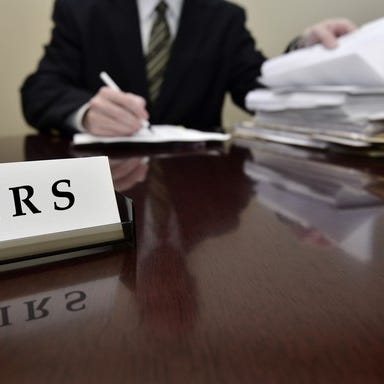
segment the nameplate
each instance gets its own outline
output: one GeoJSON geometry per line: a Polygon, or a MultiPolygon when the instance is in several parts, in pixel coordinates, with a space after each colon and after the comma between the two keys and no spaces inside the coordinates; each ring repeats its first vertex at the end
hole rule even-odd
{"type": "Polygon", "coordinates": [[[110,169],[107,157],[90,157],[85,158],[9,163],[0,164],[0,242],[17,239],[118,223],[120,219],[113,186],[110,169]]]}

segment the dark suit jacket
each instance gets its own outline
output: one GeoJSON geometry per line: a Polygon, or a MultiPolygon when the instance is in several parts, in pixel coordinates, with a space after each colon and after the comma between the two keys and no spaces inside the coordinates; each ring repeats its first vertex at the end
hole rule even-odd
{"type": "MultiPolygon", "coordinates": [[[[108,72],[122,90],[147,97],[146,77],[137,6],[135,0],[56,0],[53,16],[55,25],[50,42],[36,72],[27,78],[21,90],[23,111],[26,119],[31,125],[46,133],[58,128],[61,134],[73,134],[73,129],[65,125],[66,118],[94,95],[102,85],[98,75],[103,70],[108,72]]],[[[245,94],[257,85],[256,81],[264,56],[256,50],[254,41],[245,27],[245,13],[240,7],[222,0],[185,0],[181,16],[178,32],[174,42],[162,90],[157,103],[150,112],[152,124],[167,123],[208,130],[220,126],[224,96],[228,90],[236,104],[243,107],[245,94]]]]}

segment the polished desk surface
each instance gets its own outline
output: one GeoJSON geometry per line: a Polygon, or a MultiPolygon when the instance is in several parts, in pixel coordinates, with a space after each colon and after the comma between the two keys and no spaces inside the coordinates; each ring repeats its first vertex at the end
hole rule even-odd
{"type": "MultiPolygon", "coordinates": [[[[110,157],[116,188],[134,200],[136,213],[137,249],[121,246],[101,254],[0,275],[0,382],[5,383],[338,383],[384,383],[384,217],[381,203],[361,207],[333,208],[331,204],[301,197],[304,206],[313,205],[310,214],[292,208],[292,196],[280,190],[273,200],[273,189],[261,189],[244,171],[244,166],[251,157],[248,150],[234,146],[220,151],[210,148],[174,148],[143,152],[125,148],[74,150],[68,142],[36,136],[7,138],[0,141],[1,161],[21,161],[20,154],[8,148],[24,148],[24,160],[35,160],[107,153],[110,157]],[[151,179],[161,184],[163,213],[157,213],[151,179]]],[[[384,175],[383,160],[364,160],[339,158],[339,162],[350,172],[353,167],[369,174],[384,175]]]]}

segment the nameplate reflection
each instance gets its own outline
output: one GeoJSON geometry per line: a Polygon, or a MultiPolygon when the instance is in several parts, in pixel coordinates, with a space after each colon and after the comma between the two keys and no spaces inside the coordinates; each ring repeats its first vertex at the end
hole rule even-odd
{"type": "Polygon", "coordinates": [[[94,316],[97,313],[108,312],[117,288],[118,281],[118,277],[116,276],[85,283],[57,289],[51,291],[41,292],[30,295],[5,300],[0,302],[0,338],[3,332],[20,335],[32,330],[43,330],[54,329],[64,327],[67,322],[86,317],[94,316]]]}

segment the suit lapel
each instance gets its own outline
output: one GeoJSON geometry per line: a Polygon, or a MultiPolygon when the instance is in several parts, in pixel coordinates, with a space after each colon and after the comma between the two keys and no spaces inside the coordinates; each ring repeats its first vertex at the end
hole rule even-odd
{"type": "Polygon", "coordinates": [[[206,27],[208,24],[210,16],[209,13],[204,11],[205,3],[206,0],[184,0],[184,3],[179,25],[178,33],[174,41],[162,88],[159,97],[158,101],[151,112],[157,120],[162,120],[162,116],[165,115],[166,111],[171,105],[173,100],[178,97],[179,87],[182,80],[187,74],[188,70],[193,64],[193,58],[198,53],[200,41],[206,33],[206,27]]]}
{"type": "Polygon", "coordinates": [[[114,0],[115,5],[114,10],[115,14],[113,18],[113,33],[115,34],[113,43],[117,45],[116,52],[119,57],[111,59],[118,68],[116,72],[121,78],[118,83],[124,91],[128,91],[142,96],[147,98],[147,88],[145,64],[145,60],[142,47],[140,26],[137,7],[136,0],[114,0]]]}

